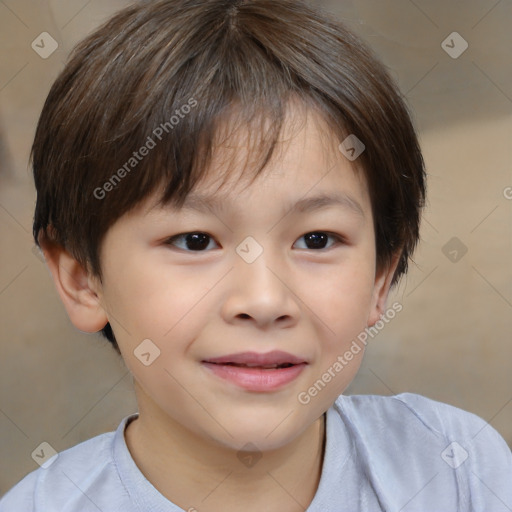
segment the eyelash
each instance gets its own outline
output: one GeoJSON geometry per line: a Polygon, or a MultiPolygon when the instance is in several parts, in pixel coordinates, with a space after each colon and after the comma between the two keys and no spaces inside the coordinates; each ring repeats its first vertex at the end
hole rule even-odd
{"type": "MultiPolygon", "coordinates": [[[[319,252],[328,250],[339,245],[347,244],[344,237],[340,235],[326,231],[310,231],[301,236],[298,240],[303,238],[308,235],[315,234],[324,234],[330,237],[335,239],[337,243],[334,244],[329,247],[325,248],[317,249],[308,249],[311,251],[319,252]]],[[[203,232],[193,231],[179,234],[171,237],[166,240],[164,244],[172,246],[176,240],[184,239],[188,235],[205,235],[211,239],[209,240],[215,240],[209,233],[203,232]]],[[[180,248],[177,249],[186,252],[210,252],[206,250],[202,250],[196,251],[180,248]]]]}

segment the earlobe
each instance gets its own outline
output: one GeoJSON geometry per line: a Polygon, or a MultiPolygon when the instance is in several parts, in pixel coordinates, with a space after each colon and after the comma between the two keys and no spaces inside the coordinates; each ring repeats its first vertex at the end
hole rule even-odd
{"type": "Polygon", "coordinates": [[[384,267],[381,271],[376,274],[372,299],[370,314],[368,318],[368,326],[373,326],[381,317],[385,312],[386,304],[394,275],[401,257],[401,251],[396,254],[393,257],[390,264],[384,267]]]}
{"type": "Polygon", "coordinates": [[[63,247],[47,240],[40,240],[42,250],[56,288],[73,325],[81,331],[90,333],[100,331],[108,321],[106,313],[100,302],[97,286],[93,284],[94,280],[78,261],[63,247]]]}

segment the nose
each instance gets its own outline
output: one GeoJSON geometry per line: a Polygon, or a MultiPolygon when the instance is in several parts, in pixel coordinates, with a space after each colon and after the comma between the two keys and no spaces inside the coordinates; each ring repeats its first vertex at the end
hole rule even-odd
{"type": "Polygon", "coordinates": [[[258,328],[284,328],[293,326],[298,320],[300,312],[299,304],[300,300],[294,293],[294,284],[291,280],[291,273],[285,269],[282,256],[271,257],[268,251],[264,250],[256,260],[250,263],[237,255],[235,259],[233,270],[229,273],[230,279],[229,293],[222,308],[222,314],[228,323],[253,322],[258,328]]]}

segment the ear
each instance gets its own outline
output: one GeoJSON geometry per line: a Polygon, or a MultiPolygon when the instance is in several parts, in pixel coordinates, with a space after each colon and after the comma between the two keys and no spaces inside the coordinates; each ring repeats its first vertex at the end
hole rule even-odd
{"type": "Polygon", "coordinates": [[[75,327],[81,331],[91,333],[100,331],[107,323],[108,319],[104,309],[100,303],[98,291],[99,280],[89,275],[76,259],[60,245],[50,241],[40,239],[40,244],[44,254],[46,262],[52,276],[54,283],[71,321],[75,327]]]}
{"type": "Polygon", "coordinates": [[[368,326],[373,326],[381,317],[385,312],[386,304],[390,289],[392,280],[400,259],[402,252],[398,251],[393,257],[389,265],[383,266],[376,274],[370,312],[368,319],[368,326]]]}

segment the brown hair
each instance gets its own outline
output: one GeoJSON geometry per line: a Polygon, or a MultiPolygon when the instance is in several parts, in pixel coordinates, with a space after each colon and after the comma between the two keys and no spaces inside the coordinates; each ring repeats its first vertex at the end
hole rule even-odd
{"type": "MultiPolygon", "coordinates": [[[[372,52],[334,17],[297,0],[163,0],[132,5],[118,13],[74,48],[69,61],[51,88],[38,123],[31,155],[37,195],[33,231],[37,246],[42,235],[64,246],[77,260],[101,278],[99,248],[106,231],[120,217],[162,187],[161,203],[180,206],[206,172],[221,119],[246,125],[260,121],[257,141],[247,150],[260,156],[255,178],[270,160],[280,133],[288,102],[293,95],[319,112],[340,141],[352,133],[366,146],[357,161],[367,180],[373,209],[378,267],[389,262],[397,250],[402,252],[393,285],[407,269],[408,261],[419,238],[419,220],[425,197],[425,170],[420,148],[405,102],[388,73],[372,52]]],[[[101,331],[119,352],[110,324],[101,331]]]]}

